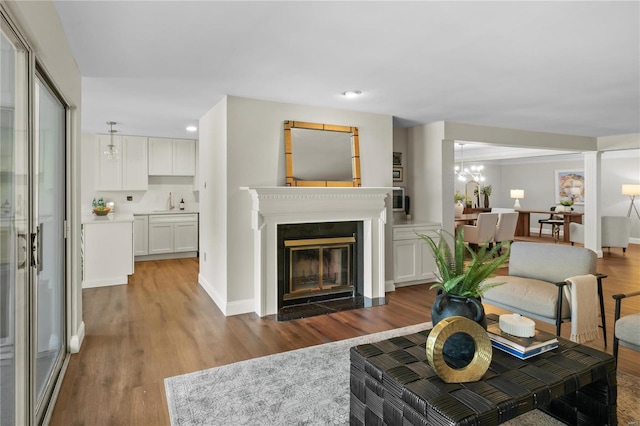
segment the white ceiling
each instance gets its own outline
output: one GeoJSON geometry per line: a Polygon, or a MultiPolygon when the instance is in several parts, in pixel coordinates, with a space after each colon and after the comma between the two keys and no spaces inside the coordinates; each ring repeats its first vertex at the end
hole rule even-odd
{"type": "Polygon", "coordinates": [[[83,78],[82,130],[89,133],[106,133],[109,119],[120,123],[115,127],[123,134],[194,138],[186,130],[226,94],[238,96],[392,115],[396,126],[407,127],[441,120],[531,130],[589,136],[640,133],[640,1],[615,2],[369,2],[121,1],[54,1],[83,78]],[[361,90],[363,95],[351,101],[340,95],[347,90],[361,90]]]}

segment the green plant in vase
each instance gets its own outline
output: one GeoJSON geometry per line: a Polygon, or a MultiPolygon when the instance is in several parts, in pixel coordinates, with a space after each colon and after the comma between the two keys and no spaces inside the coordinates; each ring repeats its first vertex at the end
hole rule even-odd
{"type": "MultiPolygon", "coordinates": [[[[438,293],[431,310],[432,321],[434,326],[441,320],[456,315],[464,316],[476,322],[486,329],[486,319],[484,310],[480,299],[486,290],[504,283],[484,283],[509,257],[510,252],[508,249],[500,256],[502,244],[499,243],[490,248],[486,245],[481,246],[477,253],[470,249],[464,242],[463,229],[460,229],[455,237],[446,231],[442,231],[438,233],[439,238],[437,242],[428,235],[418,234],[430,248],[435,260],[438,270],[436,274],[438,281],[429,288],[437,289],[438,293]],[[453,249],[448,243],[447,236],[455,243],[453,249]],[[464,262],[467,255],[472,259],[464,262]]],[[[465,335],[461,335],[456,338],[449,338],[443,352],[451,357],[469,361],[475,352],[475,346],[472,339],[465,335]]]]}
{"type": "Polygon", "coordinates": [[[492,191],[492,187],[491,185],[487,185],[481,188],[481,194],[484,195],[484,206],[485,208],[489,208],[489,196],[491,195],[492,191]]]}

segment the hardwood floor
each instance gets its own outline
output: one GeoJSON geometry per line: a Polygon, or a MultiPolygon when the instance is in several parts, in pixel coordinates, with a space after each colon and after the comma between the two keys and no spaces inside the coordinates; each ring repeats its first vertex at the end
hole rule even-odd
{"type": "MultiPolygon", "coordinates": [[[[52,417],[50,425],[169,425],[163,378],[271,354],[419,323],[430,320],[430,308],[435,295],[428,284],[400,288],[388,294],[387,305],[285,322],[276,322],[272,317],[260,318],[253,314],[225,317],[197,283],[198,259],[138,262],[128,285],[83,290],[83,310],[86,334],[80,353],[72,355],[52,417]]],[[[620,249],[613,249],[598,260],[598,269],[609,276],[604,282],[609,347],[603,348],[602,339],[589,343],[592,347],[612,353],[614,303],[611,294],[640,289],[640,245],[631,245],[624,257],[620,249]]],[[[636,352],[621,347],[618,369],[640,377],[640,360],[636,352]]],[[[640,297],[624,301],[623,313],[640,312],[640,297]]],[[[538,324],[542,328],[554,331],[550,324],[538,324]]],[[[567,324],[561,335],[568,337],[569,329],[567,324]]],[[[501,312],[497,309],[487,306],[487,312],[501,312]]]]}

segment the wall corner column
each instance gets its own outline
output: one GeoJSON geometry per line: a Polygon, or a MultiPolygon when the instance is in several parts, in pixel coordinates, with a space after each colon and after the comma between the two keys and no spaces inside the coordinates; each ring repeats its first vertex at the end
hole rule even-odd
{"type": "Polygon", "coordinates": [[[601,194],[601,161],[602,153],[598,151],[584,152],[585,186],[584,222],[584,246],[596,252],[598,257],[602,257],[601,236],[601,208],[600,204],[601,194]]]}

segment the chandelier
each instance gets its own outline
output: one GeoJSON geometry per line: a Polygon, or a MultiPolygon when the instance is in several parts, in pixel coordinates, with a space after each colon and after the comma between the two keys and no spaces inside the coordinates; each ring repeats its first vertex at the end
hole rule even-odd
{"type": "Polygon", "coordinates": [[[110,134],[110,141],[103,153],[106,159],[110,160],[117,159],[119,152],[118,147],[114,143],[113,138],[114,134],[118,131],[113,129],[113,125],[118,123],[109,120],[106,124],[110,126],[109,132],[110,134]]]}
{"type": "Polygon", "coordinates": [[[461,148],[461,162],[460,166],[456,165],[454,168],[454,170],[458,180],[463,182],[472,181],[481,182],[485,181],[485,177],[483,176],[481,171],[485,168],[481,165],[476,166],[474,165],[468,168],[464,167],[464,159],[463,150],[464,144],[459,144],[461,148]]]}

